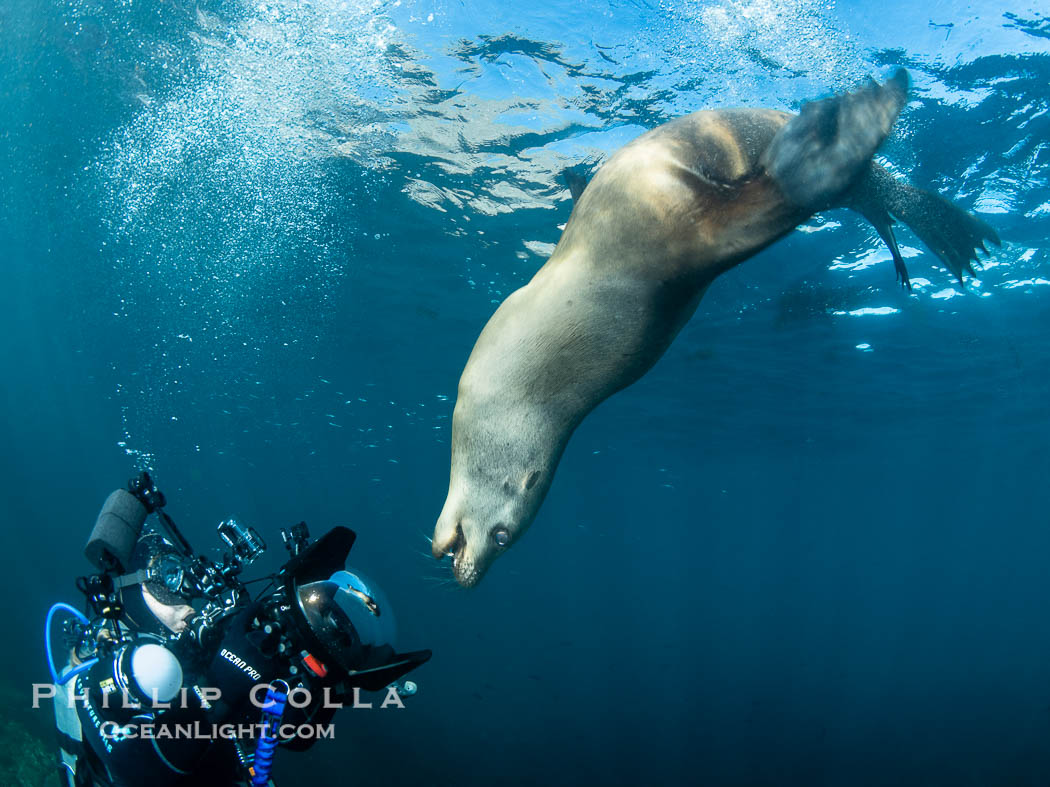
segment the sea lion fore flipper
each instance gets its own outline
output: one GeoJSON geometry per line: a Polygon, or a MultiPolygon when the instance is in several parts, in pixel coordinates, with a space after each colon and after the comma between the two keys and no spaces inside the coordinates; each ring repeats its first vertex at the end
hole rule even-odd
{"type": "Polygon", "coordinates": [[[854,91],[804,104],[800,113],[781,129],[763,153],[760,164],[791,203],[812,212],[827,208],[862,175],[871,158],[892,127],[907,98],[908,74],[901,68],[882,86],[872,81],[854,91]]]}

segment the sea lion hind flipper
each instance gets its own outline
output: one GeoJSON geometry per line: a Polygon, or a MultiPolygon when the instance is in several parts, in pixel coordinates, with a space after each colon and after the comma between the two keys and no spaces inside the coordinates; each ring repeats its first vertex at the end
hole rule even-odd
{"type": "Polygon", "coordinates": [[[884,206],[871,204],[858,209],[873,226],[890,251],[894,263],[896,275],[902,287],[912,290],[910,276],[902,256],[892,227],[896,222],[884,206]]]}
{"type": "Polygon", "coordinates": [[[986,241],[1000,246],[1001,242],[996,230],[979,218],[967,212],[947,199],[935,193],[914,187],[891,178],[892,186],[882,185],[880,189],[887,209],[911,229],[962,284],[965,273],[975,277],[974,263],[980,266],[977,250],[988,253],[986,241]]]}
{"type": "Polygon", "coordinates": [[[778,132],[762,155],[760,163],[789,201],[812,213],[829,206],[860,177],[877,149],[889,133],[907,99],[909,78],[905,69],[899,69],[887,82],[880,86],[872,80],[853,91],[804,104],[799,115],[793,118],[778,132]]]}
{"type": "Polygon", "coordinates": [[[870,221],[890,248],[899,277],[903,266],[891,228],[894,217],[908,226],[954,275],[962,283],[964,272],[974,276],[974,264],[978,263],[977,250],[987,252],[986,241],[1000,245],[998,234],[990,225],[937,194],[914,187],[897,178],[882,166],[872,163],[841,204],[860,213],[870,221]]]}

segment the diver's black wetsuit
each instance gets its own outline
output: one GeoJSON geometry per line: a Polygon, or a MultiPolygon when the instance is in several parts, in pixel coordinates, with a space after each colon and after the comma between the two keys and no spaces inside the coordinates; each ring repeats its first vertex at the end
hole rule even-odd
{"type": "MultiPolygon", "coordinates": [[[[76,784],[122,787],[167,787],[184,784],[206,787],[229,787],[243,782],[244,773],[233,740],[212,738],[212,725],[222,723],[227,713],[202,700],[201,688],[208,680],[184,679],[183,690],[170,704],[171,708],[125,707],[124,694],[114,685],[112,664],[101,662],[75,678],[75,691],[83,741],[79,751],[76,784]]],[[[251,741],[243,741],[249,749],[255,744],[251,741]]]]}
{"type": "MultiPolygon", "coordinates": [[[[170,787],[184,784],[205,787],[229,787],[245,783],[246,770],[237,747],[249,754],[254,751],[256,739],[242,735],[237,740],[214,735],[218,725],[254,725],[260,722],[260,710],[251,702],[250,693],[257,684],[266,683],[276,677],[277,665],[261,653],[249,624],[255,610],[249,607],[227,621],[221,640],[205,651],[195,646],[175,649],[184,670],[183,690],[164,708],[145,703],[140,708],[125,707],[123,691],[115,684],[112,658],[104,660],[75,678],[76,708],[83,740],[78,757],[77,784],[123,787],[170,787]],[[240,666],[224,655],[236,653],[244,666],[240,666]],[[119,733],[122,726],[134,731],[136,738],[119,733]],[[221,692],[221,700],[204,692],[204,688],[221,692]]],[[[307,720],[310,710],[288,709],[284,719],[294,724],[307,720]]],[[[314,741],[296,741],[284,748],[303,751],[314,741]]],[[[147,635],[140,638],[143,643],[155,642],[172,648],[171,640],[160,640],[147,635]]]]}

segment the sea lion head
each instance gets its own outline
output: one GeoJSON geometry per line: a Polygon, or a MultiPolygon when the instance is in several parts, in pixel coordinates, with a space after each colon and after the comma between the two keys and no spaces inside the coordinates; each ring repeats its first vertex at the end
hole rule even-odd
{"type": "Polygon", "coordinates": [[[459,585],[470,588],[477,584],[494,560],[517,542],[531,524],[549,488],[551,479],[564,442],[546,435],[546,431],[511,407],[501,408],[478,407],[462,397],[457,403],[453,418],[452,462],[448,494],[434,531],[432,551],[435,558],[451,557],[453,574],[459,585]]]}

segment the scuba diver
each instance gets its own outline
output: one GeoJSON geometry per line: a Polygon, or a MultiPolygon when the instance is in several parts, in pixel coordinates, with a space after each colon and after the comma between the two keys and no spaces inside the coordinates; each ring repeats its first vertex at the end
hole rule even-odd
{"type": "Polygon", "coordinates": [[[394,650],[395,620],[385,596],[366,575],[343,566],[356,537],[347,527],[336,527],[312,543],[305,522],[280,531],[291,558],[273,575],[245,582],[240,573],[265,550],[265,543],[253,529],[230,519],[218,525],[218,533],[229,549],[218,563],[195,553],[164,509],[166,500],[146,472],[107,498],[84,552],[100,573],[76,580],[86,599],[87,615],[66,603],[52,606],[46,621],[46,647],[53,682],[63,781],[68,787],[271,786],[270,771],[276,749],[305,751],[318,739],[309,732],[323,729],[343,704],[358,704],[360,691],[387,691],[383,707],[415,692],[415,684],[402,678],[430,658],[430,650],[399,653],[394,650]],[[63,612],[68,665],[56,669],[51,637],[53,621],[63,612]],[[267,580],[269,584],[253,596],[247,584],[267,580]],[[149,514],[156,514],[157,524],[145,524],[149,514]]]}

